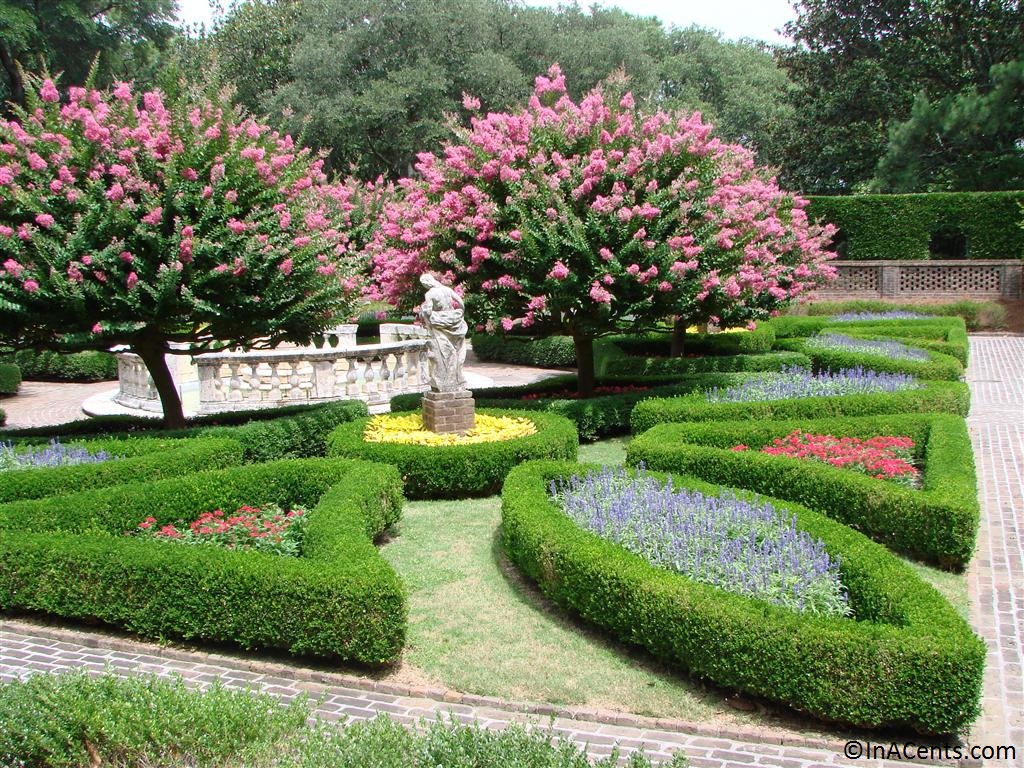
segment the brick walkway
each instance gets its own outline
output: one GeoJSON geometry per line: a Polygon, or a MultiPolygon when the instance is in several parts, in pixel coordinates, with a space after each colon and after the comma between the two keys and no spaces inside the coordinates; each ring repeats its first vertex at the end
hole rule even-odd
{"type": "Polygon", "coordinates": [[[972,740],[980,744],[1011,744],[1024,751],[1024,596],[1024,416],[1024,337],[972,337],[970,365],[966,374],[972,390],[972,407],[968,420],[976,464],[982,512],[978,548],[968,572],[972,624],[988,646],[982,717],[976,725],[972,740]]]}
{"type": "Polygon", "coordinates": [[[86,399],[94,395],[117,389],[117,383],[111,381],[84,384],[26,381],[21,384],[17,395],[0,400],[0,408],[5,412],[7,417],[5,426],[11,428],[22,428],[54,425],[85,418],[81,406],[86,399]]]}
{"type": "MultiPolygon", "coordinates": [[[[79,632],[16,621],[0,623],[0,680],[38,672],[82,668],[97,671],[107,668],[119,674],[179,674],[193,685],[204,686],[217,679],[232,687],[254,687],[288,699],[304,691],[324,699],[318,710],[325,719],[363,719],[384,712],[404,723],[448,713],[461,720],[477,720],[489,727],[524,720],[546,727],[551,722],[555,732],[585,746],[592,755],[607,754],[616,742],[627,753],[642,747],[657,759],[682,748],[695,768],[855,766],[890,767],[907,764],[880,760],[846,760],[842,755],[843,741],[825,742],[790,733],[766,732],[731,732],[706,725],[516,704],[435,689],[414,689],[241,655],[207,654],[130,640],[112,634],[79,632]]],[[[974,400],[969,421],[977,466],[982,507],[982,524],[978,550],[968,574],[972,604],[972,622],[989,647],[983,714],[970,738],[974,745],[1015,745],[1019,761],[988,761],[988,766],[1018,765],[1024,742],[1024,685],[1021,677],[1024,631],[1024,558],[1021,531],[1024,520],[1024,338],[972,337],[972,357],[968,375],[974,400]]],[[[915,761],[916,766],[936,763],[915,761]]]]}

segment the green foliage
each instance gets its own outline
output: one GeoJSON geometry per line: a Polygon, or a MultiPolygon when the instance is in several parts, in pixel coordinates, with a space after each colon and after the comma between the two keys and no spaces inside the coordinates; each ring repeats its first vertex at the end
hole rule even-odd
{"type": "Polygon", "coordinates": [[[242,463],[244,451],[238,441],[227,438],[205,437],[185,440],[157,438],[104,439],[78,443],[92,453],[105,451],[113,456],[109,461],[68,466],[19,469],[0,473],[0,503],[24,499],[33,499],[128,483],[184,476],[198,471],[229,467],[242,463]]]}
{"type": "Polygon", "coordinates": [[[0,395],[12,395],[16,394],[21,383],[22,379],[22,371],[17,364],[7,363],[0,363],[0,395]]]}
{"type": "Polygon", "coordinates": [[[490,495],[500,490],[505,478],[514,466],[531,459],[576,459],[578,440],[574,426],[568,419],[549,413],[478,409],[478,413],[530,418],[538,428],[535,434],[508,440],[448,446],[428,446],[396,443],[366,442],[362,437],[369,419],[361,419],[339,426],[328,438],[328,455],[365,459],[397,466],[403,480],[406,496],[411,499],[452,499],[490,495]]]}
{"type": "MultiPolygon", "coordinates": [[[[962,363],[956,358],[940,352],[928,351],[929,361],[901,359],[885,355],[840,349],[818,348],[807,339],[788,339],[777,342],[778,348],[809,357],[815,371],[837,371],[859,367],[869,370],[894,373],[906,373],[924,380],[960,381],[965,371],[962,363]]],[[[890,336],[857,334],[858,338],[905,342],[912,347],[917,347],[916,341],[908,339],[898,339],[890,336]]],[[[833,328],[829,331],[839,333],[838,329],[833,328]]]]}
{"type": "MultiPolygon", "coordinates": [[[[754,330],[724,333],[687,333],[683,336],[684,353],[709,356],[745,354],[749,355],[769,352],[776,337],[773,322],[761,322],[754,330]]],[[[611,341],[629,355],[653,356],[666,356],[670,353],[671,336],[662,332],[636,335],[612,337],[611,341]]]]}
{"type": "Polygon", "coordinates": [[[1007,315],[1005,307],[994,301],[970,300],[936,303],[897,303],[881,300],[858,299],[852,300],[812,302],[801,306],[809,316],[831,316],[848,312],[883,312],[895,310],[912,311],[927,315],[948,316],[958,316],[965,321],[966,330],[997,330],[1005,327],[1007,315]]]}
{"type": "MultiPolygon", "coordinates": [[[[502,494],[503,544],[510,558],[554,601],[630,644],[641,645],[660,658],[719,685],[777,701],[821,718],[868,728],[907,725],[923,733],[952,733],[972,722],[977,714],[986,649],[962,617],[908,566],[858,532],[801,506],[760,497],[796,517],[798,527],[824,542],[830,554],[841,561],[841,579],[848,590],[855,619],[806,615],[706,586],[650,564],[618,546],[579,528],[548,498],[549,479],[598,467],[554,462],[531,462],[511,472],[502,494]]],[[[720,486],[676,476],[674,483],[709,493],[720,493],[720,486]]]]}
{"type": "Polygon", "coordinates": [[[963,567],[969,561],[975,546],[979,515],[972,450],[966,424],[961,417],[942,414],[913,415],[893,414],[827,419],[717,421],[658,425],[631,441],[626,462],[634,466],[643,461],[649,469],[695,476],[709,482],[744,488],[803,504],[867,534],[896,551],[949,567],[963,567]],[[760,448],[795,431],[865,439],[881,435],[908,436],[914,441],[918,460],[923,464],[921,489],[910,489],[827,464],[758,453],[760,448]],[[740,443],[750,450],[739,452],[729,450],[740,443]]]}
{"type": "MultiPolygon", "coordinates": [[[[174,768],[184,765],[254,765],[263,768],[360,768],[367,765],[394,768],[586,768],[612,768],[619,764],[617,753],[591,764],[582,750],[543,731],[515,725],[499,731],[442,720],[414,731],[383,715],[371,721],[338,726],[321,722],[307,723],[312,714],[308,700],[302,697],[286,705],[270,694],[224,688],[217,682],[207,691],[190,690],[180,679],[135,676],[123,678],[108,674],[93,679],[80,671],[58,675],[38,675],[0,685],[0,763],[45,768],[74,768],[93,764],[174,768]]],[[[628,760],[627,768],[650,768],[650,762],[639,755],[628,760]]],[[[667,766],[686,768],[686,759],[680,752],[667,766]]]]}
{"type": "Polygon", "coordinates": [[[920,389],[899,392],[823,397],[813,397],[771,401],[710,403],[703,394],[645,400],[635,407],[631,416],[631,429],[634,434],[640,434],[657,424],[673,422],[793,419],[808,419],[838,416],[861,416],[902,413],[948,413],[966,416],[970,406],[970,393],[967,385],[960,382],[929,381],[920,389]]]}
{"type": "Polygon", "coordinates": [[[41,437],[94,438],[103,435],[123,438],[129,435],[152,435],[164,438],[211,437],[229,438],[241,444],[244,460],[249,463],[287,458],[306,458],[324,455],[327,435],[336,425],[367,415],[367,407],[362,401],[340,401],[312,406],[290,406],[281,408],[233,412],[193,418],[185,429],[164,430],[157,420],[150,418],[114,416],[77,421],[56,426],[10,430],[0,436],[9,439],[36,441],[41,437]]]}
{"type": "Polygon", "coordinates": [[[118,364],[115,355],[106,352],[92,351],[64,354],[47,351],[21,350],[8,355],[3,355],[0,359],[17,364],[21,369],[25,380],[44,381],[88,382],[114,380],[118,377],[118,364]]]}
{"type": "Polygon", "coordinates": [[[627,376],[660,376],[677,375],[681,376],[717,372],[776,372],[792,367],[811,368],[811,359],[801,350],[773,352],[761,354],[742,354],[691,358],[685,357],[651,358],[626,357],[609,361],[605,369],[606,375],[627,376]]]}
{"type": "Polygon", "coordinates": [[[942,192],[908,195],[811,196],[808,215],[838,226],[843,258],[855,260],[951,258],[992,259],[1017,258],[1024,250],[1024,233],[1016,225],[1019,215],[1018,204],[1024,201],[1024,192],[942,192]],[[965,252],[960,255],[954,243],[963,237],[965,252]]]}
{"type": "Polygon", "coordinates": [[[400,478],[394,468],[349,460],[292,460],[197,473],[178,478],[115,486],[68,495],[0,505],[0,609],[39,611],[67,618],[92,618],[148,637],[176,637],[230,643],[246,648],[271,648],[373,664],[394,662],[404,642],[406,609],[403,591],[397,577],[371,542],[399,518],[402,503],[400,478]],[[310,510],[301,558],[290,558],[210,547],[184,547],[124,535],[150,515],[159,527],[215,509],[235,509],[244,504],[302,505],[310,510]]]}
{"type": "Polygon", "coordinates": [[[543,367],[572,367],[576,365],[576,354],[572,337],[558,335],[534,339],[511,336],[507,337],[483,334],[472,334],[471,339],[473,351],[479,359],[490,362],[502,362],[543,367]]]}
{"type": "Polygon", "coordinates": [[[782,316],[771,321],[777,339],[784,339],[809,337],[826,330],[852,334],[865,333],[884,334],[890,337],[909,338],[926,338],[947,340],[951,333],[955,339],[965,334],[965,326],[961,318],[952,317],[891,320],[868,320],[844,322],[833,322],[830,316],[812,315],[810,316],[782,316]]]}

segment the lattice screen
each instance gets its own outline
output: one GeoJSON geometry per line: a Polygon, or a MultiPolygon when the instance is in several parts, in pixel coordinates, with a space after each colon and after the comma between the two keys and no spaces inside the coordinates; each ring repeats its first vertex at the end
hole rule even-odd
{"type": "Polygon", "coordinates": [[[966,295],[991,294],[1000,295],[1002,267],[987,265],[975,266],[938,266],[902,267],[899,276],[899,293],[948,293],[966,295]]]}
{"type": "Polygon", "coordinates": [[[879,277],[879,267],[869,266],[845,267],[841,264],[837,264],[838,271],[836,280],[827,286],[827,291],[831,293],[876,293],[880,292],[879,277]]]}

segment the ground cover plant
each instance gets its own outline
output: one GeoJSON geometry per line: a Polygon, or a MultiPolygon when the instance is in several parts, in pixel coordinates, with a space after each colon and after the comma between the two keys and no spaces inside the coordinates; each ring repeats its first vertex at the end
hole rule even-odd
{"type": "Polygon", "coordinates": [[[826,397],[888,393],[919,389],[922,385],[912,375],[883,373],[858,367],[815,373],[805,369],[789,368],[774,376],[750,377],[738,384],[723,388],[717,387],[706,392],[705,397],[709,403],[759,402],[777,400],[792,400],[811,397],[826,397]]]}
{"type": "MultiPolygon", "coordinates": [[[[57,675],[37,675],[0,686],[0,762],[6,765],[31,765],[40,768],[81,768],[108,764],[132,768],[176,768],[183,765],[251,765],[266,768],[350,768],[373,765],[397,768],[506,768],[511,765],[534,768],[610,768],[620,764],[618,752],[593,762],[577,747],[540,727],[527,729],[517,724],[499,732],[443,719],[414,731],[382,715],[373,720],[340,726],[316,719],[305,697],[286,704],[270,694],[226,688],[216,684],[204,691],[189,689],[178,679],[102,676],[94,679],[78,672],[57,675]]],[[[650,768],[651,763],[638,752],[625,763],[631,768],[650,768]]],[[[665,765],[682,768],[688,764],[682,751],[665,765]]]]}
{"type": "MultiPolygon", "coordinates": [[[[813,364],[814,369],[820,371],[840,371],[845,368],[858,367],[882,372],[910,374],[922,379],[958,380],[963,376],[964,368],[960,360],[942,352],[923,349],[912,339],[900,340],[880,334],[872,334],[862,327],[861,333],[841,333],[827,329],[816,335],[805,339],[782,339],[775,343],[780,348],[807,355],[813,364]]],[[[940,342],[939,348],[949,352],[948,345],[940,342]]]]}
{"type": "MultiPolygon", "coordinates": [[[[804,614],[704,585],[654,566],[629,551],[579,527],[549,496],[550,481],[599,468],[556,462],[530,462],[511,472],[502,494],[502,542],[510,558],[556,602],[626,642],[642,645],[655,655],[718,684],[777,701],[814,716],[863,727],[907,726],[928,733],[952,733],[972,722],[977,713],[985,650],[964,619],[911,569],[862,534],[809,509],[782,500],[762,497],[774,506],[796,516],[798,528],[823,541],[830,556],[838,558],[842,582],[848,589],[853,618],[804,614]]],[[[717,494],[719,486],[677,477],[676,484],[708,494],[717,494]]]]}
{"type": "Polygon", "coordinates": [[[62,445],[58,439],[54,437],[46,447],[27,446],[21,450],[15,450],[12,441],[0,443],[0,471],[8,471],[28,468],[57,467],[104,462],[112,458],[111,454],[102,449],[91,452],[83,445],[62,445]]]}
{"type": "Polygon", "coordinates": [[[803,312],[812,316],[826,316],[834,318],[838,315],[863,313],[882,314],[893,312],[903,312],[933,316],[955,316],[963,319],[968,330],[998,330],[1004,328],[1007,320],[1007,309],[997,301],[967,300],[939,303],[927,302],[902,304],[889,301],[857,299],[857,300],[811,302],[794,307],[789,312],[794,313],[803,312]]]}
{"type": "Polygon", "coordinates": [[[843,334],[831,332],[824,332],[809,339],[806,343],[806,347],[812,349],[839,350],[851,352],[860,352],[875,355],[881,355],[896,359],[921,361],[930,359],[925,351],[911,347],[894,340],[878,340],[860,339],[843,334]]]}
{"type": "Polygon", "coordinates": [[[180,637],[379,664],[394,662],[402,648],[405,630],[404,589],[372,543],[401,515],[401,480],[393,467],[343,459],[288,460],[190,474],[185,477],[121,485],[67,495],[0,505],[0,609],[99,621],[150,637],[180,637]],[[148,518],[157,529],[205,511],[271,504],[290,510],[298,505],[309,510],[300,557],[284,557],[212,546],[180,546],[126,534],[148,518]]]}
{"type": "Polygon", "coordinates": [[[979,510],[971,445],[964,418],[955,415],[893,413],[876,415],[818,419],[812,418],[747,419],[740,421],[696,421],[658,425],[631,441],[627,461],[659,470],[696,476],[705,480],[753,490],[798,502],[848,524],[901,553],[949,568],[962,568],[970,559],[977,537],[979,510]],[[761,452],[781,441],[784,453],[803,453],[803,439],[792,440],[792,436],[809,434],[833,436],[829,442],[858,440],[862,446],[882,436],[913,442],[912,461],[920,470],[920,488],[908,488],[830,464],[827,460],[809,462],[761,452]],[[749,450],[735,451],[740,444],[749,450]]]}
{"type": "Polygon", "coordinates": [[[219,509],[203,513],[191,522],[180,520],[159,526],[156,517],[148,516],[130,533],[145,538],[181,544],[217,546],[232,550],[256,551],[285,556],[299,556],[308,515],[306,510],[300,507],[284,510],[278,504],[267,504],[257,507],[242,505],[230,515],[219,509]]]}
{"type": "MultiPolygon", "coordinates": [[[[395,465],[402,477],[406,496],[411,499],[434,498],[448,499],[490,495],[498,491],[511,468],[525,460],[543,458],[575,458],[579,446],[575,425],[564,417],[550,413],[476,408],[477,418],[511,419],[513,427],[509,438],[482,442],[473,438],[460,440],[456,436],[446,435],[434,437],[419,430],[399,428],[397,437],[406,438],[407,442],[387,442],[379,440],[380,435],[373,418],[356,420],[339,426],[328,437],[327,455],[364,459],[395,465]],[[526,430],[527,421],[533,428],[533,433],[526,430]]],[[[415,427],[420,416],[398,417],[393,415],[387,419],[415,427]]]]}
{"type": "Polygon", "coordinates": [[[654,565],[679,573],[695,581],[799,611],[832,616],[850,615],[846,592],[840,581],[838,562],[829,556],[822,543],[796,528],[796,517],[784,515],[769,504],[746,499],[728,491],[712,495],[685,488],[674,488],[671,476],[663,483],[641,469],[634,472],[606,467],[599,471],[551,480],[550,495],[576,524],[637,554],[654,565]]]}

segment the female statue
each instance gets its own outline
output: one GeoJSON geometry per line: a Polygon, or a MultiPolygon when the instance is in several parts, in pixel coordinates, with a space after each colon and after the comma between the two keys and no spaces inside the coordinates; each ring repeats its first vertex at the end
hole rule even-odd
{"type": "Polygon", "coordinates": [[[462,368],[466,355],[465,337],[468,329],[464,316],[464,303],[455,291],[439,282],[433,275],[426,273],[420,276],[420,282],[427,290],[424,303],[418,313],[428,332],[428,372],[431,389],[438,392],[453,392],[466,389],[462,368]]]}

